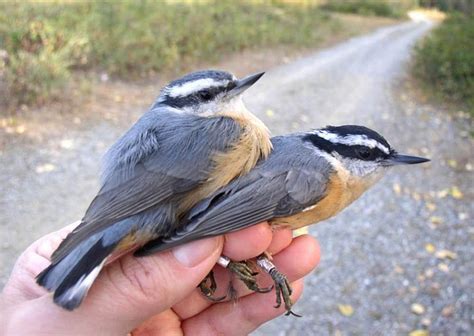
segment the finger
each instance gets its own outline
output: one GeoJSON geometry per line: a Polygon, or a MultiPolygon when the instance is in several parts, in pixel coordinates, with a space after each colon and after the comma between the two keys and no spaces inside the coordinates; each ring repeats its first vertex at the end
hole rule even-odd
{"type": "Polygon", "coordinates": [[[32,252],[32,253],[36,253],[50,260],[52,254],[71,231],[80,224],[80,220],[73,223],[57,231],[48,234],[40,238],[34,242],[24,251],[20,257],[25,254],[32,252]]]}
{"type": "Polygon", "coordinates": [[[292,230],[288,229],[278,229],[273,231],[273,233],[272,240],[270,246],[265,251],[271,254],[269,255],[273,255],[278,253],[287,247],[291,244],[293,238],[292,234],[292,230]]]}
{"type": "Polygon", "coordinates": [[[181,328],[181,322],[176,314],[170,309],[148,319],[136,328],[131,332],[131,336],[141,336],[164,335],[182,335],[181,328]]]}
{"type": "Polygon", "coordinates": [[[20,256],[16,262],[8,281],[3,290],[4,298],[12,303],[16,303],[40,297],[48,292],[36,284],[35,279],[36,275],[49,265],[49,260],[51,255],[61,242],[80,222],[76,222],[60,230],[49,234],[39,239],[30,245],[20,256]]]}
{"type": "MultiPolygon", "coordinates": [[[[201,313],[183,322],[182,327],[185,334],[212,335],[244,335],[248,334],[264,323],[284,313],[285,311],[284,307],[274,308],[275,300],[274,295],[256,293],[240,299],[237,303],[229,302],[216,304],[210,307],[201,313]]],[[[303,280],[299,280],[292,283],[293,293],[291,297],[293,302],[297,301],[301,294],[303,289],[303,280]]]]}
{"type": "Polygon", "coordinates": [[[49,265],[49,260],[35,253],[29,253],[22,256],[17,262],[11,275],[2,292],[3,298],[9,302],[9,304],[16,304],[37,298],[47,294],[47,291],[35,283],[35,278],[38,273],[49,265]]]}
{"type": "Polygon", "coordinates": [[[233,260],[240,261],[254,257],[260,254],[268,248],[272,240],[272,231],[268,223],[264,222],[245,229],[241,230],[225,235],[225,242],[223,252],[223,254],[233,260]]]}
{"type": "MultiPolygon", "coordinates": [[[[316,239],[310,235],[304,234],[293,239],[293,243],[291,245],[291,249],[287,248],[273,257],[273,262],[281,273],[285,274],[290,274],[297,279],[306,275],[309,273],[319,264],[321,255],[320,246],[316,239]]],[[[270,284],[272,280],[268,277],[265,277],[264,283],[270,284]]]]}
{"type": "MultiPolygon", "coordinates": [[[[320,259],[320,246],[312,236],[304,235],[294,239],[290,246],[274,256],[274,262],[280,272],[286,275],[290,281],[294,281],[310,273],[317,265],[320,259]]],[[[203,311],[213,304],[201,294],[198,289],[187,298],[173,307],[173,309],[183,320],[191,317],[203,311]]],[[[216,297],[225,295],[231,278],[230,271],[217,265],[214,269],[216,280],[218,284],[218,290],[215,295],[216,297]]],[[[238,293],[238,297],[243,297],[253,293],[240,280],[234,280],[233,284],[238,293]]],[[[257,276],[259,287],[272,286],[272,279],[266,274],[261,273],[257,276]]],[[[270,294],[274,296],[274,290],[270,294]]]]}

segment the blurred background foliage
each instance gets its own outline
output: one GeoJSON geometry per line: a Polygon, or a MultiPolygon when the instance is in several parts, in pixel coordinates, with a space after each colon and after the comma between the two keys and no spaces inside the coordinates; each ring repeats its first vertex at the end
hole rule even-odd
{"type": "Polygon", "coordinates": [[[363,15],[382,16],[401,18],[411,8],[422,6],[464,12],[451,18],[417,49],[418,74],[440,87],[442,91],[460,98],[472,100],[473,64],[473,44],[472,0],[267,0],[239,1],[225,0],[149,1],[85,2],[81,3],[63,0],[54,2],[14,2],[0,3],[0,90],[10,105],[43,103],[64,93],[65,85],[71,81],[71,74],[78,70],[100,71],[122,79],[131,79],[149,76],[164,70],[178,71],[193,62],[217,61],[226,54],[250,48],[272,47],[278,45],[301,46],[315,46],[322,36],[333,34],[341,29],[339,20],[331,15],[333,11],[363,15]]]}
{"type": "Polygon", "coordinates": [[[403,16],[408,9],[413,7],[416,2],[411,0],[393,2],[387,1],[365,0],[343,1],[345,0],[336,0],[332,1],[329,1],[321,6],[322,9],[333,11],[363,15],[393,17],[398,18],[403,16]]]}
{"type": "Polygon", "coordinates": [[[55,3],[0,3],[0,46],[4,51],[3,64],[7,89],[21,104],[45,100],[62,87],[69,77],[71,71],[77,69],[96,69],[123,78],[145,76],[164,69],[177,68],[188,61],[216,60],[223,54],[251,47],[265,47],[279,44],[310,45],[320,38],[320,34],[337,29],[337,23],[326,13],[321,11],[315,1],[299,1],[297,5],[279,1],[187,1],[175,2],[126,0],[128,1],[76,3],[63,2],[55,3]]]}
{"type": "Polygon", "coordinates": [[[469,112],[474,116],[474,17],[471,7],[471,11],[453,13],[425,39],[418,44],[415,50],[415,55],[414,74],[423,81],[429,90],[433,92],[441,98],[456,102],[465,104],[469,112]]]}
{"type": "Polygon", "coordinates": [[[456,11],[472,15],[474,11],[474,1],[470,0],[419,0],[418,6],[423,7],[433,7],[438,9],[442,11],[449,12],[456,11]]]}

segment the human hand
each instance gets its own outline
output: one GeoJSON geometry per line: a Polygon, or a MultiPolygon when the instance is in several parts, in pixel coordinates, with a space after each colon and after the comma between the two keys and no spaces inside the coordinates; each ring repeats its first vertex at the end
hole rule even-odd
{"type": "MultiPolygon", "coordinates": [[[[307,235],[293,239],[289,230],[272,231],[267,222],[221,237],[210,238],[186,244],[168,251],[143,258],[135,258],[131,255],[124,256],[106,266],[100,274],[81,306],[72,312],[66,311],[53,303],[51,294],[36,284],[35,278],[49,263],[49,257],[66,235],[72,230],[71,226],[43,237],[34,243],[20,256],[0,297],[0,314],[5,335],[124,335],[132,331],[132,335],[205,334],[245,335],[249,333],[262,324],[285,312],[284,307],[274,309],[275,299],[274,291],[264,294],[250,292],[239,282],[235,284],[239,298],[237,303],[227,301],[214,303],[204,298],[196,287],[214,266],[219,256],[223,254],[234,260],[242,260],[254,257],[266,250],[274,255],[274,262],[292,283],[293,291],[292,300],[296,301],[302,293],[303,285],[302,277],[316,267],[320,255],[318,243],[307,235]]],[[[221,293],[225,292],[229,279],[229,272],[217,265],[214,269],[221,293]]],[[[259,285],[263,287],[271,284],[269,276],[259,274],[259,285]]]]}

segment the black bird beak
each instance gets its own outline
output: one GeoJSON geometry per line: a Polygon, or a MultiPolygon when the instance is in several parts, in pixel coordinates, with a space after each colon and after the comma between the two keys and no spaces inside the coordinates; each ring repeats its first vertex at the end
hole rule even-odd
{"type": "Polygon", "coordinates": [[[231,98],[236,96],[242,93],[247,89],[250,87],[260,79],[265,73],[266,72],[260,72],[262,73],[253,74],[246,77],[238,80],[235,82],[236,86],[229,91],[226,96],[227,98],[231,98]]]}
{"type": "Polygon", "coordinates": [[[393,153],[389,158],[385,160],[386,165],[391,166],[396,165],[413,164],[417,164],[426,162],[430,161],[429,159],[421,157],[412,156],[404,155],[396,153],[393,153]]]}

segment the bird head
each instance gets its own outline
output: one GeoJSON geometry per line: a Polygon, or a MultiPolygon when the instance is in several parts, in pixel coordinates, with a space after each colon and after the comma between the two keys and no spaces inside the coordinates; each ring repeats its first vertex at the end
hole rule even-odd
{"type": "Polygon", "coordinates": [[[241,98],[241,94],[258,80],[264,73],[259,73],[251,75],[241,79],[237,79],[233,74],[224,71],[210,70],[204,70],[191,73],[184,76],[171,82],[162,90],[154,107],[158,105],[165,105],[176,109],[186,113],[190,113],[202,115],[214,115],[230,109],[240,109],[244,107],[241,98]]]}
{"type": "Polygon", "coordinates": [[[370,185],[376,182],[388,168],[397,165],[408,165],[422,163],[430,160],[425,158],[400,154],[389,144],[385,138],[375,131],[363,126],[351,125],[346,125],[342,126],[328,126],[324,128],[315,130],[307,134],[306,137],[329,162],[337,169],[345,169],[351,176],[359,178],[365,181],[370,185]]]}

